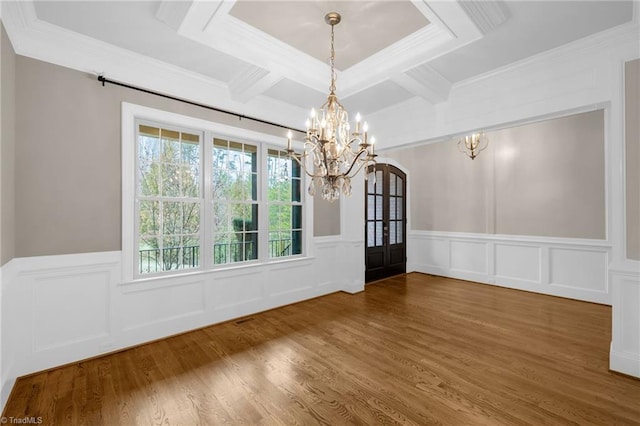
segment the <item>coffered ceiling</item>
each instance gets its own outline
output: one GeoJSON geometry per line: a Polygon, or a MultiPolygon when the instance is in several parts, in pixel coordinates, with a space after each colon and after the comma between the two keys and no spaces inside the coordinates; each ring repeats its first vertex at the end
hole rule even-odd
{"type": "MultiPolygon", "coordinates": [[[[433,105],[447,100],[452,86],[475,76],[629,21],[633,18],[633,1],[503,1],[497,0],[431,1],[425,0],[349,1],[280,1],[258,0],[188,1],[28,1],[4,2],[2,18],[22,22],[5,25],[13,42],[20,44],[20,29],[37,26],[42,36],[48,31],[63,31],[67,40],[74,37],[125,50],[133,55],[169,65],[173,73],[185,72],[224,89],[236,108],[258,102],[275,102],[287,106],[288,113],[321,105],[327,94],[330,76],[329,67],[330,28],[323,20],[327,12],[336,11],[342,14],[342,22],[335,27],[336,65],[338,69],[337,93],[347,108],[369,114],[416,98],[433,105]]],[[[304,116],[296,117],[295,121],[304,122],[304,116]]],[[[109,69],[91,71],[108,73],[109,69]]],[[[216,98],[208,103],[216,105],[216,98]]],[[[284,121],[293,121],[289,115],[284,121]]]]}

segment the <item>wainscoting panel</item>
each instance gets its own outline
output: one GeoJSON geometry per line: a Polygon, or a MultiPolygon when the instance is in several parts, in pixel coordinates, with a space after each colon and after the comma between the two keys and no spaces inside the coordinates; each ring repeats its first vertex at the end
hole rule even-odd
{"type": "Polygon", "coordinates": [[[502,278],[529,281],[537,284],[541,283],[541,247],[513,244],[495,243],[495,250],[494,267],[496,279],[502,278]]]}
{"type": "Polygon", "coordinates": [[[483,242],[458,241],[454,240],[450,242],[450,257],[451,261],[450,266],[451,270],[458,272],[469,273],[487,274],[487,243],[483,242]]]}
{"type": "Polygon", "coordinates": [[[67,274],[48,277],[34,278],[30,285],[33,290],[33,337],[34,351],[42,351],[58,346],[64,346],[76,342],[108,336],[109,332],[109,313],[108,309],[109,297],[109,274],[106,270],[97,272],[82,272],[72,275],[67,274]]]}
{"type": "Polygon", "coordinates": [[[174,320],[183,317],[192,316],[204,313],[205,307],[204,280],[188,282],[178,285],[162,287],[154,291],[148,290],[128,293],[121,299],[122,317],[125,324],[124,331],[134,330],[174,320]]]}
{"type": "Polygon", "coordinates": [[[338,237],[324,238],[312,243],[310,256],[265,264],[246,265],[217,270],[122,283],[122,252],[110,252],[13,259],[2,268],[2,366],[1,377],[3,406],[17,377],[220,322],[337,291],[358,292],[364,289],[364,246],[362,241],[347,241],[338,237]],[[339,269],[334,266],[335,259],[344,259],[339,269]]]}
{"type": "Polygon", "coordinates": [[[409,252],[408,270],[456,278],[465,279],[512,288],[606,304],[611,303],[608,287],[608,267],[611,245],[605,241],[556,238],[417,231],[410,231],[408,235],[408,245],[417,249],[409,252]]]}
{"type": "Polygon", "coordinates": [[[608,287],[607,270],[608,260],[606,251],[596,250],[556,248],[550,248],[550,275],[549,282],[553,285],[561,286],[590,291],[603,292],[607,292],[608,287]]]}
{"type": "Polygon", "coordinates": [[[263,289],[262,280],[265,278],[257,270],[245,273],[238,273],[235,275],[223,278],[219,277],[208,284],[207,288],[211,306],[216,310],[228,309],[238,305],[255,303],[263,299],[265,295],[263,289]]]}
{"type": "Polygon", "coordinates": [[[407,266],[409,271],[414,270],[419,270],[422,268],[427,268],[431,270],[439,270],[446,271],[449,267],[449,258],[450,252],[448,239],[435,238],[412,238],[411,233],[408,237],[408,248],[407,252],[409,257],[407,266]],[[416,265],[411,265],[411,261],[418,262],[416,265]],[[413,254],[419,254],[419,256],[410,256],[413,254]]]}

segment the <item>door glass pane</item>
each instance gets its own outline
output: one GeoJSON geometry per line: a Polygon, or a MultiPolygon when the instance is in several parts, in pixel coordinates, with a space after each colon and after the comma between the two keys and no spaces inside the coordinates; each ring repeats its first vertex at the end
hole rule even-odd
{"type": "Polygon", "coordinates": [[[373,220],[375,217],[375,196],[373,195],[368,195],[367,202],[367,220],[373,220]]]}
{"type": "Polygon", "coordinates": [[[389,201],[390,203],[389,212],[389,216],[390,220],[395,220],[396,218],[396,208],[397,198],[395,197],[390,197],[389,201]]]}
{"type": "Polygon", "coordinates": [[[376,246],[382,246],[383,244],[383,223],[380,221],[376,221],[375,243],[376,246]]]}
{"type": "Polygon", "coordinates": [[[375,187],[376,191],[374,191],[378,194],[382,194],[383,190],[383,172],[381,171],[376,171],[376,183],[375,187]]]}
{"type": "Polygon", "coordinates": [[[367,247],[374,247],[375,245],[375,222],[368,222],[367,225],[367,247]]]}
{"type": "Polygon", "coordinates": [[[383,218],[383,199],[382,195],[378,195],[377,197],[376,195],[375,218],[377,220],[382,220],[383,218]]]}
{"type": "Polygon", "coordinates": [[[391,196],[396,195],[396,175],[392,173],[389,174],[390,186],[390,194],[391,196]]]}
{"type": "Polygon", "coordinates": [[[399,219],[404,219],[403,214],[403,197],[398,197],[397,199],[397,203],[396,208],[397,206],[397,211],[396,218],[399,219]]]}
{"type": "Polygon", "coordinates": [[[375,193],[375,176],[374,172],[372,172],[368,174],[367,179],[367,192],[372,194],[375,193]]]}
{"type": "Polygon", "coordinates": [[[403,180],[402,178],[398,176],[396,188],[397,188],[396,194],[399,195],[403,195],[403,180]]]}
{"type": "Polygon", "coordinates": [[[392,244],[396,244],[396,222],[394,221],[390,221],[390,230],[389,243],[392,244]]]}
{"type": "Polygon", "coordinates": [[[396,236],[397,242],[399,244],[403,243],[403,221],[398,221],[396,222],[397,230],[396,236]]]}

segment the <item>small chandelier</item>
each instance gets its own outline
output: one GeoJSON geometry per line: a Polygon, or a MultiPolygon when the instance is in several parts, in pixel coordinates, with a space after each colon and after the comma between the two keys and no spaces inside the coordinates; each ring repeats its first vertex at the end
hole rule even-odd
{"type": "Polygon", "coordinates": [[[488,139],[483,132],[479,133],[475,133],[470,136],[466,136],[460,139],[457,144],[459,151],[463,153],[472,159],[472,160],[476,158],[480,152],[487,148],[488,144],[488,139]]]}
{"type": "Polygon", "coordinates": [[[332,12],[325,15],[325,22],[331,26],[331,54],[330,58],[331,76],[330,92],[327,99],[318,112],[312,109],[310,117],[306,122],[306,135],[303,153],[298,154],[293,151],[291,140],[291,131],[288,132],[288,143],[287,152],[290,157],[298,162],[307,175],[311,176],[311,182],[308,189],[310,195],[314,196],[316,192],[316,186],[320,187],[322,198],[331,201],[337,200],[340,196],[340,192],[347,196],[351,195],[351,179],[366,165],[375,165],[374,138],[368,139],[368,126],[365,121],[361,126],[361,116],[357,114],[355,120],[355,129],[351,133],[348,114],[335,94],[336,84],[334,37],[334,28],[341,20],[340,14],[332,12]]]}

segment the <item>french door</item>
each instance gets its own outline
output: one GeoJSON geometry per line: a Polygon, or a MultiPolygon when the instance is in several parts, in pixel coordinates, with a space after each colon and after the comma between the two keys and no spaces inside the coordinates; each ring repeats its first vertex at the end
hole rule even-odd
{"type": "Polygon", "coordinates": [[[386,164],[377,164],[368,168],[366,184],[366,204],[365,208],[366,216],[366,251],[365,256],[366,262],[365,281],[369,282],[406,272],[406,175],[396,167],[386,164]]]}

